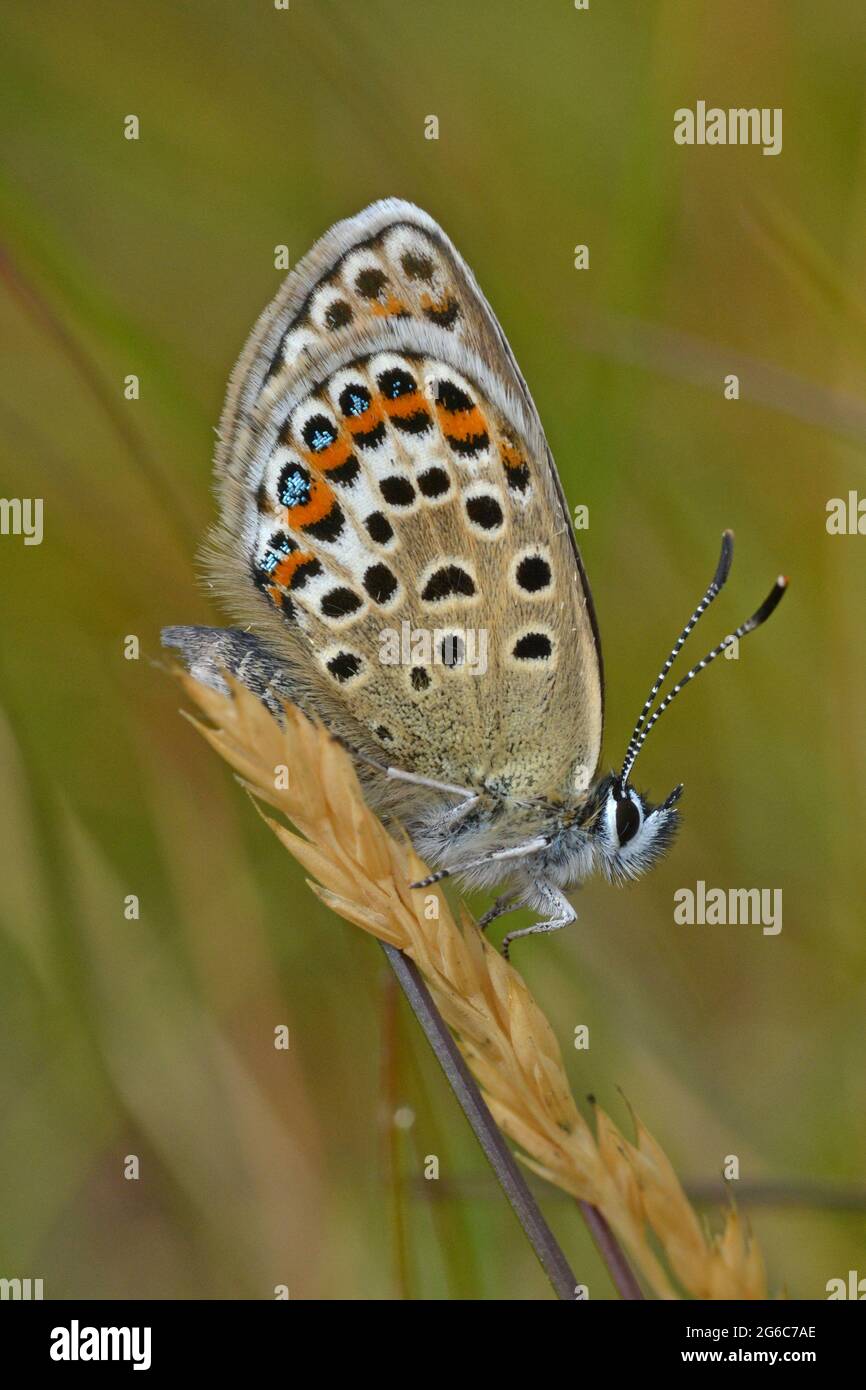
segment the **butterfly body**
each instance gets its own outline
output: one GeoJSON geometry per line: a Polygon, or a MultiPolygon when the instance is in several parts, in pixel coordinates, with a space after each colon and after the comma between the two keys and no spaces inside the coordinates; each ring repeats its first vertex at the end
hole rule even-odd
{"type": "Polygon", "coordinates": [[[547,915],[547,930],[575,917],[563,893],[598,868],[613,878],[634,876],[665,848],[676,825],[672,799],[654,810],[620,778],[597,776],[603,724],[603,668],[594,609],[559,479],[533,403],[501,329],[464,261],[434,220],[412,205],[389,198],[330,230],[290,275],[254,330],[232,377],[220,429],[215,469],[221,516],[204,557],[212,583],[241,626],[237,629],[171,628],[163,635],[201,680],[222,688],[225,669],[238,676],[278,714],[286,698],[323,723],[351,750],[369,802],[382,816],[398,818],[427,862],[479,889],[511,887],[510,906],[527,905],[547,915]]]}

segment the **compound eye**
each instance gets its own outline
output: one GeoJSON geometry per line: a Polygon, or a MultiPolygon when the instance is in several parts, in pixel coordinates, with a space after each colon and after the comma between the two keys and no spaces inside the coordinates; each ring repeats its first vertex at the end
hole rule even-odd
{"type": "Polygon", "coordinates": [[[625,796],[616,803],[616,831],[620,847],[625,846],[634,836],[640,827],[641,823],[641,814],[637,806],[629,796],[625,796]]]}

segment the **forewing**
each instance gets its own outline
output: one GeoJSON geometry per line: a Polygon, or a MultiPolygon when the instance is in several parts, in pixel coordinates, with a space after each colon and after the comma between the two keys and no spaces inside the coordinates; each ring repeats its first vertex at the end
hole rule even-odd
{"type": "Polygon", "coordinates": [[[216,470],[223,515],[212,545],[211,571],[237,615],[282,655],[305,704],[339,733],[407,771],[464,785],[495,785],[511,795],[554,795],[584,789],[597,766],[602,730],[601,660],[591,599],[556,471],[532,401],[500,328],[465,263],[433,220],[410,204],[387,199],[331,229],[291,274],[257,325],[233,374],[221,426],[216,470]]]}

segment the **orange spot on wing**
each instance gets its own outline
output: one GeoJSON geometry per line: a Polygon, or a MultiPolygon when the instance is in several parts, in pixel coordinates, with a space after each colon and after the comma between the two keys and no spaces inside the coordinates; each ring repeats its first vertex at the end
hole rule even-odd
{"type": "Polygon", "coordinates": [[[325,449],[319,452],[305,451],[307,459],[317,468],[326,473],[344,464],[351,455],[352,447],[350,440],[339,435],[336,440],[325,449]]]}
{"type": "Polygon", "coordinates": [[[351,435],[366,434],[373,431],[383,420],[381,402],[378,397],[373,397],[370,405],[362,414],[349,417],[346,421],[351,435]]]}
{"type": "Polygon", "coordinates": [[[506,469],[517,469],[525,466],[525,460],[520,452],[512,445],[506,442],[501,442],[499,446],[501,460],[506,469]]]}
{"type": "Polygon", "coordinates": [[[420,307],[426,313],[431,313],[435,315],[443,315],[448,313],[456,307],[456,302],[451,294],[447,290],[438,301],[425,291],[420,296],[420,307]]]}
{"type": "Polygon", "coordinates": [[[418,413],[427,411],[427,403],[419,391],[413,391],[393,399],[383,398],[384,407],[390,418],[408,418],[418,413]]]}
{"type": "Polygon", "coordinates": [[[402,315],[408,312],[405,305],[392,292],[384,303],[375,300],[370,302],[369,306],[373,313],[378,316],[385,316],[402,315]]]}
{"type": "Polygon", "coordinates": [[[320,520],[329,514],[335,504],[335,494],[329,485],[316,478],[311,480],[310,496],[307,502],[285,509],[290,527],[305,526],[320,520]]]}
{"type": "Polygon", "coordinates": [[[437,414],[442,431],[448,436],[461,440],[468,438],[485,434],[487,430],[485,418],[477,406],[465,411],[451,411],[437,404],[437,414]]]}
{"type": "Polygon", "coordinates": [[[300,550],[296,550],[281,560],[274,570],[273,576],[277,583],[284,588],[289,588],[297,570],[305,564],[314,561],[316,557],[311,553],[300,550]]]}

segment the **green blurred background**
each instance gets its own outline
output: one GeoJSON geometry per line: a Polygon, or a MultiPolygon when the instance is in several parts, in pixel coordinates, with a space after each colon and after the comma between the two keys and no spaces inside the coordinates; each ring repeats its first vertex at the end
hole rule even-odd
{"type": "MultiPolygon", "coordinates": [[[[279,284],[273,247],[286,243],[294,262],[331,223],[385,194],[412,198],[440,220],[478,274],[533,389],[570,501],[590,507],[583,548],[602,624],[608,681],[606,759],[617,760],[657,666],[713,569],[723,525],[739,536],[732,581],[695,642],[694,659],[754,608],[780,569],[792,590],[771,625],[681,699],[642,755],[639,783],[658,796],[683,779],[685,828],[672,855],[628,891],[593,883],[580,893],[578,927],[520,950],[518,964],[553,1021],[579,1098],[591,1091],[626,1126],[625,1092],[688,1182],[717,1189],[725,1154],[739,1155],[744,1207],[750,1185],[779,1182],[808,1201],[748,1205],[776,1289],[820,1299],[828,1279],[865,1266],[866,1213],[806,1189],[862,1184],[866,1109],[863,1063],[864,538],[827,535],[826,501],[865,486],[866,10],[852,1],[654,0],[525,3],[296,0],[282,13],[269,2],[7,3],[2,14],[0,493],[45,499],[44,544],[1,537],[0,792],[0,1276],[44,1277],[46,1297],[269,1297],[283,1283],[294,1298],[547,1298],[550,1292],[370,939],[325,912],[222,765],[178,714],[179,693],[158,663],[161,624],[220,621],[198,583],[194,553],[211,518],[210,455],[226,377],[254,319],[279,284]],[[784,152],[674,145],[673,111],[696,103],[784,108],[784,152]],[[784,931],[673,924],[673,892],[700,879],[713,886],[783,888],[784,931]],[[441,1183],[422,1181],[422,1158],[440,1155],[441,1183]],[[723,377],[740,374],[741,400],[724,400],[723,377]],[[123,399],[126,374],[141,376],[141,400],[123,399]],[[571,1046],[579,1023],[590,1025],[590,1052],[571,1046]],[[140,895],[140,921],[124,919],[125,895],[140,895]],[[575,244],[590,246],[590,269],[573,269],[575,244]],[[126,635],[140,637],[141,660],[123,659],[126,635]],[[123,1178],[127,1154],[140,1156],[140,1181],[123,1178]],[[141,140],[122,138],[129,113],[140,117],[141,140]],[[290,1051],[273,1048],[276,1025],[290,1027],[290,1051]],[[423,139],[428,114],[440,118],[439,141],[423,139]]],[[[613,1294],[572,1203],[539,1187],[545,1211],[594,1298],[613,1294]]]]}

